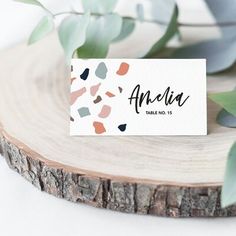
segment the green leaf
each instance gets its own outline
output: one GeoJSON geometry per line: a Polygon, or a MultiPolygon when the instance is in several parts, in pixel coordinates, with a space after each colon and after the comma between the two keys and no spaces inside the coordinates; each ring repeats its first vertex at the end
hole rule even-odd
{"type": "MultiPolygon", "coordinates": [[[[231,114],[227,111],[225,109],[221,109],[221,110],[218,114],[216,119],[217,123],[221,125],[222,126],[232,128],[236,128],[236,116],[235,116],[231,114]]],[[[235,87],[233,91],[236,91],[236,89],[235,87]]]]}
{"type": "Polygon", "coordinates": [[[136,7],[137,17],[140,22],[142,22],[144,19],[144,8],[142,4],[137,4],[136,7]]]}
{"type": "MultiPolygon", "coordinates": [[[[223,0],[205,0],[206,3],[213,16],[214,16],[217,23],[221,22],[234,22],[236,17],[236,1],[234,0],[227,0],[221,1],[223,0]]],[[[226,27],[219,27],[222,33],[223,37],[227,37],[236,36],[236,26],[234,25],[226,27]]]]}
{"type": "Polygon", "coordinates": [[[126,38],[134,31],[135,27],[135,21],[132,19],[125,19],[123,18],[122,22],[121,31],[119,35],[113,40],[113,42],[117,42],[122,40],[126,38]]]}
{"type": "Polygon", "coordinates": [[[234,38],[224,38],[216,39],[198,43],[193,45],[186,46],[178,49],[174,52],[172,56],[175,58],[206,58],[207,60],[207,73],[214,73],[222,71],[228,68],[234,64],[236,59],[236,37],[234,38]]]}
{"type": "MultiPolygon", "coordinates": [[[[151,16],[154,21],[163,22],[169,23],[173,14],[174,9],[176,6],[176,1],[174,0],[149,0],[149,1],[151,5],[151,16]]],[[[167,26],[165,25],[163,25],[163,28],[167,28],[167,26]]]]}
{"type": "Polygon", "coordinates": [[[36,0],[14,0],[14,1],[23,3],[28,4],[39,6],[52,15],[53,15],[45,6],[38,1],[36,0]]]}
{"type": "Polygon", "coordinates": [[[65,52],[66,60],[69,62],[75,50],[80,47],[85,43],[86,37],[86,32],[90,19],[90,13],[87,13],[82,16],[72,15],[69,16],[64,19],[59,27],[58,31],[59,39],[63,48],[65,52]]]}
{"type": "Polygon", "coordinates": [[[28,44],[32,44],[43,38],[51,32],[54,28],[54,24],[52,16],[44,16],[37,25],[31,34],[29,40],[28,39],[28,44]]]}
{"type": "Polygon", "coordinates": [[[90,21],[87,32],[86,37],[86,41],[84,45],[77,50],[77,53],[80,58],[102,58],[106,57],[107,53],[108,53],[109,45],[113,39],[114,39],[120,34],[121,30],[122,23],[122,19],[119,15],[115,14],[111,13],[113,14],[108,14],[95,19],[92,21],[90,21]]]}
{"type": "Polygon", "coordinates": [[[224,92],[220,93],[212,94],[209,95],[209,98],[221,106],[227,111],[233,115],[236,116],[236,91],[231,91],[229,92],[224,92]]]}
{"type": "Polygon", "coordinates": [[[218,114],[216,119],[217,123],[225,127],[234,128],[236,128],[236,116],[233,115],[228,112],[224,109],[222,109],[218,114]]]}
{"type": "MultiPolygon", "coordinates": [[[[236,26],[234,25],[224,27],[218,27],[222,34],[221,38],[217,39],[212,39],[208,41],[204,41],[199,43],[183,47],[178,49],[174,52],[173,57],[178,58],[207,58],[207,74],[214,73],[223,71],[229,68],[235,64],[236,58],[236,26]]],[[[236,1],[228,0],[205,0],[208,7],[212,14],[215,18],[216,23],[231,22],[235,20],[236,16],[236,1]]]]}
{"type": "Polygon", "coordinates": [[[236,143],[234,143],[228,155],[228,160],[227,160],[225,176],[224,178],[224,182],[221,194],[221,205],[222,207],[226,207],[236,203],[236,143]]]}
{"type": "Polygon", "coordinates": [[[144,58],[148,58],[153,56],[159,52],[162,48],[166,46],[167,42],[176,34],[178,28],[177,26],[178,10],[177,6],[175,6],[171,19],[167,28],[164,34],[152,47],[144,57],[144,58]]]}
{"type": "Polygon", "coordinates": [[[14,1],[28,4],[35,5],[39,6],[44,8],[44,7],[39,1],[35,0],[14,0],[14,1]]]}
{"type": "Polygon", "coordinates": [[[117,3],[117,0],[82,0],[83,7],[85,11],[90,11],[92,13],[97,13],[102,14],[111,13],[114,9],[117,3]]]}

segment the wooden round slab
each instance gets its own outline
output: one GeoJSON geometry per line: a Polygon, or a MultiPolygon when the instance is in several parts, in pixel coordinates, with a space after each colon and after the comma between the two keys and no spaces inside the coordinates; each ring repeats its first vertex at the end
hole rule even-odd
{"type": "MultiPolygon", "coordinates": [[[[216,115],[220,108],[209,101],[208,106],[208,135],[196,137],[191,136],[173,137],[164,136],[120,137],[69,137],[69,72],[65,65],[62,50],[54,33],[53,34],[41,42],[31,46],[22,45],[0,53],[0,120],[1,124],[0,137],[0,150],[10,167],[14,169],[40,189],[56,196],[75,202],[83,202],[98,207],[127,212],[177,217],[200,216],[225,216],[236,215],[236,207],[221,209],[220,204],[220,193],[226,160],[229,149],[236,137],[236,129],[220,127],[215,121],[216,115]]],[[[208,92],[231,90],[235,85],[235,78],[222,74],[218,76],[208,78],[208,92]]]]}

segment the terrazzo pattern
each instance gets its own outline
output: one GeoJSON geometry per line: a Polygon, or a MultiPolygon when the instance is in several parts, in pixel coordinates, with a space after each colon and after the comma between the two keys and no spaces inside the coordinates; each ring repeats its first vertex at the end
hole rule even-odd
{"type": "MultiPolygon", "coordinates": [[[[121,95],[124,89],[120,86],[116,87],[116,89],[106,90],[104,92],[103,82],[96,83],[97,79],[106,80],[110,79],[119,78],[119,76],[123,76],[128,73],[130,67],[128,63],[124,62],[117,65],[117,69],[113,72],[114,68],[110,71],[107,65],[103,61],[98,63],[95,70],[91,68],[82,68],[79,74],[79,80],[75,77],[71,77],[71,85],[78,82],[81,87],[75,91],[71,92],[70,97],[71,98],[70,102],[71,106],[76,106],[79,116],[70,116],[70,121],[73,122],[77,121],[79,126],[79,119],[85,119],[92,116],[94,120],[91,125],[93,126],[94,130],[94,134],[103,134],[107,132],[106,125],[107,127],[107,119],[111,114],[113,109],[111,104],[109,104],[110,99],[115,99],[121,95]],[[84,106],[83,103],[80,103],[80,99],[85,95],[83,94],[87,94],[89,100],[91,96],[91,101],[89,106],[84,106]],[[94,106],[99,106],[95,110],[100,112],[94,112],[94,109],[91,109],[91,103],[94,106]],[[93,80],[94,84],[89,82],[90,86],[89,87],[87,81],[90,81],[93,80]],[[108,77],[108,71],[110,75],[108,77]],[[113,75],[114,78],[110,76],[113,75]]],[[[121,132],[121,133],[126,131],[127,123],[120,124],[114,123],[113,127],[121,132]]],[[[70,70],[75,72],[76,68],[72,66],[70,70]]]]}

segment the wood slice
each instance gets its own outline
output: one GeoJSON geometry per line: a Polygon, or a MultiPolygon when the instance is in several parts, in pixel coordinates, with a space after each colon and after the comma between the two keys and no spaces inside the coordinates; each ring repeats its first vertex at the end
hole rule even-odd
{"type": "MultiPolygon", "coordinates": [[[[42,41],[31,46],[21,45],[0,53],[0,119],[1,123],[0,140],[0,151],[4,156],[9,166],[23,176],[41,190],[62,198],[75,202],[82,202],[98,207],[125,212],[177,217],[214,216],[227,216],[236,215],[236,206],[221,210],[220,201],[220,193],[228,150],[236,138],[236,130],[219,126],[215,121],[216,115],[220,108],[216,105],[209,101],[208,106],[208,136],[193,136],[171,137],[167,136],[95,137],[69,137],[69,72],[65,65],[62,50],[54,33],[42,41]]],[[[235,85],[234,71],[208,78],[208,92],[231,90],[235,85]]]]}

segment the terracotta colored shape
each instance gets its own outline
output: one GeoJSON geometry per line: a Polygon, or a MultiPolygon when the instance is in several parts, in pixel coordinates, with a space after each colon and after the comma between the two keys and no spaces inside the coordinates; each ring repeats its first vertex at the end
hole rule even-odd
{"type": "Polygon", "coordinates": [[[105,132],[106,132],[106,130],[103,124],[103,123],[95,121],[94,120],[93,125],[95,129],[95,133],[97,134],[101,134],[105,132]]]}
{"type": "Polygon", "coordinates": [[[119,75],[123,76],[124,75],[128,72],[129,68],[129,64],[124,62],[123,61],[120,65],[120,66],[117,72],[115,72],[119,75]]]}
{"type": "Polygon", "coordinates": [[[112,93],[108,91],[105,93],[108,97],[114,97],[116,96],[112,93]]]}

